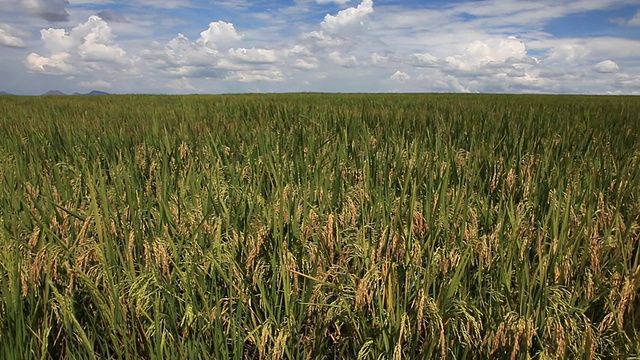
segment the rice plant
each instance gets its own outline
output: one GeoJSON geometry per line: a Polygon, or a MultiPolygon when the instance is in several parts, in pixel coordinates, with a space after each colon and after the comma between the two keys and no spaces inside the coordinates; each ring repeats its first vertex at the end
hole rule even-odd
{"type": "Polygon", "coordinates": [[[48,359],[398,359],[407,358],[605,359],[640,357],[640,115],[638,97],[607,97],[502,95],[276,94],[201,96],[0,97],[0,333],[0,358],[48,359]]]}

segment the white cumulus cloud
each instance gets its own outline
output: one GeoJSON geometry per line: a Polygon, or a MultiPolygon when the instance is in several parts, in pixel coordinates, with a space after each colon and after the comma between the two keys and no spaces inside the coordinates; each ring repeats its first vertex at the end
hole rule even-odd
{"type": "Polygon", "coordinates": [[[301,40],[305,40],[318,47],[338,47],[343,45],[344,41],[341,39],[332,37],[332,36],[327,34],[322,31],[311,31],[313,32],[306,33],[301,36],[301,40]]]}
{"type": "Polygon", "coordinates": [[[159,43],[152,49],[144,50],[142,54],[145,60],[161,64],[165,67],[194,66],[209,66],[217,61],[218,51],[205,46],[199,41],[193,42],[187,38],[184,34],[179,34],[163,47],[159,43]]]}
{"type": "MultiPolygon", "coordinates": [[[[241,41],[243,36],[238,33],[232,23],[220,21],[210,23],[208,28],[200,33],[200,37],[194,41],[181,33],[165,45],[157,43],[151,48],[146,50],[142,53],[147,69],[158,76],[168,76],[173,79],[175,84],[181,84],[188,79],[192,79],[189,84],[197,83],[199,79],[221,79],[243,83],[258,82],[279,82],[284,81],[284,74],[276,67],[286,61],[294,62],[296,58],[311,56],[310,51],[302,46],[296,46],[281,50],[256,47],[249,48],[241,47],[231,47],[225,51],[220,50],[222,46],[230,46],[241,41]]],[[[175,91],[180,88],[170,87],[175,91]]]]}
{"type": "Polygon", "coordinates": [[[0,80],[3,90],[20,93],[58,82],[63,90],[109,81],[113,92],[151,92],[334,91],[458,91],[501,92],[611,92],[629,93],[640,91],[638,53],[640,40],[619,34],[632,32],[631,24],[640,23],[640,16],[634,10],[618,20],[625,28],[609,24],[617,32],[591,36],[581,34],[559,37],[544,30],[550,18],[561,19],[566,15],[611,8],[609,0],[573,0],[564,2],[507,0],[503,2],[467,0],[445,4],[406,4],[400,1],[352,0],[299,0],[256,7],[248,0],[213,2],[207,5],[202,2],[188,2],[194,9],[214,15],[218,9],[228,18],[212,18],[197,24],[176,9],[187,5],[177,0],[155,3],[150,0],[137,0],[125,7],[112,8],[113,0],[67,0],[35,0],[0,0],[0,50],[0,80]],[[63,21],[69,11],[74,22],[80,15],[86,20],[63,26],[41,25],[48,21],[63,21]],[[316,20],[310,12],[330,8],[316,20]],[[63,74],[55,79],[32,73],[63,74]],[[39,32],[40,42],[34,42],[31,35],[39,32]],[[35,84],[23,85],[28,77],[35,84]],[[27,51],[8,47],[29,47],[27,51]],[[16,29],[30,31],[21,34],[16,29]]]}
{"type": "Polygon", "coordinates": [[[200,41],[209,46],[215,48],[218,46],[227,46],[241,40],[242,36],[238,34],[233,24],[222,21],[210,22],[208,29],[200,33],[200,41]]]}
{"type": "Polygon", "coordinates": [[[510,58],[521,59],[525,57],[527,53],[526,48],[524,43],[512,37],[505,39],[492,39],[484,42],[482,41],[475,41],[468,46],[466,50],[466,57],[477,63],[499,62],[504,61],[510,58]]]}
{"type": "Polygon", "coordinates": [[[297,69],[304,70],[313,70],[318,68],[319,66],[317,60],[313,59],[314,60],[304,59],[297,59],[290,65],[293,67],[297,69]]]}
{"type": "MultiPolygon", "coordinates": [[[[510,37],[505,39],[489,39],[484,41],[476,40],[466,46],[464,52],[461,54],[445,57],[445,61],[448,66],[454,69],[465,71],[473,71],[489,65],[493,65],[510,61],[525,61],[527,56],[527,52],[525,44],[517,39],[510,37]]],[[[420,60],[431,63],[435,61],[432,56],[425,56],[424,53],[420,60]]]]}
{"type": "Polygon", "coordinates": [[[313,70],[319,68],[318,60],[310,50],[304,46],[298,45],[294,45],[293,47],[282,49],[280,52],[285,58],[287,64],[295,69],[302,70],[313,70]]]}
{"type": "Polygon", "coordinates": [[[91,61],[118,62],[124,61],[126,53],[123,49],[118,46],[113,44],[113,36],[111,30],[105,21],[97,16],[92,16],[86,23],[74,29],[78,34],[72,34],[78,37],[83,36],[78,47],[78,54],[85,60],[91,61]]]}
{"type": "Polygon", "coordinates": [[[244,48],[236,48],[238,49],[231,48],[228,53],[231,59],[241,62],[259,64],[267,64],[276,62],[277,60],[276,52],[274,50],[268,49],[252,48],[248,49],[244,48]]]}
{"type": "Polygon", "coordinates": [[[25,62],[28,69],[35,72],[55,74],[71,74],[74,70],[72,65],[68,63],[70,56],[68,53],[63,52],[52,55],[49,57],[44,57],[34,53],[29,54],[25,62]]]}
{"type": "Polygon", "coordinates": [[[0,24],[0,46],[13,47],[19,47],[17,48],[27,47],[22,37],[25,37],[27,35],[23,32],[18,30],[7,24],[0,24]]]}
{"type": "Polygon", "coordinates": [[[267,70],[251,70],[235,71],[229,72],[226,78],[228,80],[234,80],[242,82],[254,82],[258,81],[273,82],[279,82],[284,81],[284,77],[282,72],[277,69],[271,69],[267,70]]]}
{"type": "Polygon", "coordinates": [[[411,79],[410,75],[405,72],[399,71],[400,70],[397,71],[389,77],[390,80],[401,83],[404,83],[410,80],[411,79]]]}
{"type": "Polygon", "coordinates": [[[384,67],[389,65],[390,63],[390,59],[388,56],[384,55],[375,52],[371,54],[371,63],[376,66],[384,67]]]}
{"type": "Polygon", "coordinates": [[[374,12],[373,5],[373,0],[364,0],[356,7],[352,7],[339,11],[336,16],[327,14],[321,24],[321,28],[326,31],[332,33],[336,33],[341,31],[354,25],[362,25],[367,16],[374,12]]]}
{"type": "Polygon", "coordinates": [[[106,22],[97,16],[90,16],[86,22],[75,27],[69,33],[62,29],[45,29],[41,30],[41,39],[44,43],[46,49],[53,53],[66,52],[76,52],[84,58],[94,61],[117,61],[121,60],[125,53],[119,46],[113,44],[114,37],[110,28],[106,22]]]}
{"type": "Polygon", "coordinates": [[[596,72],[603,73],[614,73],[619,71],[619,67],[617,63],[611,60],[605,60],[595,64],[593,68],[596,72]]]}
{"type": "Polygon", "coordinates": [[[293,47],[285,49],[282,51],[286,57],[287,56],[294,57],[299,56],[303,56],[308,57],[313,56],[312,52],[307,48],[303,46],[299,45],[294,45],[293,47]]]}
{"type": "Polygon", "coordinates": [[[357,58],[353,55],[346,56],[342,56],[338,51],[335,51],[329,54],[329,58],[333,63],[342,67],[352,67],[358,65],[358,63],[357,58]]]}
{"type": "Polygon", "coordinates": [[[417,67],[436,67],[438,64],[438,58],[428,53],[416,53],[411,56],[412,60],[412,64],[417,67]]]}
{"type": "Polygon", "coordinates": [[[560,44],[551,49],[549,53],[548,60],[566,62],[575,62],[583,59],[589,55],[590,51],[585,45],[573,43],[568,43],[564,44],[560,44]]]}
{"type": "Polygon", "coordinates": [[[50,71],[54,73],[68,73],[74,70],[81,72],[95,71],[101,69],[96,63],[106,63],[123,64],[127,61],[126,52],[113,41],[114,37],[107,23],[98,16],[90,16],[86,22],[75,27],[68,32],[63,29],[41,29],[41,39],[50,55],[46,56],[35,53],[31,53],[26,60],[27,67],[33,71],[46,73],[50,71]]]}
{"type": "Polygon", "coordinates": [[[58,29],[50,28],[48,29],[43,29],[40,31],[42,40],[46,49],[52,53],[57,53],[67,51],[71,49],[78,44],[81,38],[75,38],[73,37],[63,29],[58,29]]]}

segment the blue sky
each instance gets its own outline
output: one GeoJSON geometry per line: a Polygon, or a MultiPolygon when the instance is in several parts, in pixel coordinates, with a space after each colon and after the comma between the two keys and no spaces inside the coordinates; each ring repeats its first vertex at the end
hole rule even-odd
{"type": "Polygon", "coordinates": [[[117,93],[205,93],[315,91],[348,92],[460,92],[640,94],[640,5],[637,0],[551,0],[533,1],[515,0],[485,1],[317,0],[258,1],[152,0],[0,0],[0,90],[18,94],[39,94],[55,88],[67,92],[86,92],[94,89],[117,93]]]}

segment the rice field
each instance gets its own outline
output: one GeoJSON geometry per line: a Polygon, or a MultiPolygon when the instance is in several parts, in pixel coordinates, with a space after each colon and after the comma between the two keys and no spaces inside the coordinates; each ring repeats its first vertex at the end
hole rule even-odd
{"type": "Polygon", "coordinates": [[[276,94],[207,96],[0,97],[0,359],[612,359],[640,357],[640,97],[496,95],[276,94]]]}

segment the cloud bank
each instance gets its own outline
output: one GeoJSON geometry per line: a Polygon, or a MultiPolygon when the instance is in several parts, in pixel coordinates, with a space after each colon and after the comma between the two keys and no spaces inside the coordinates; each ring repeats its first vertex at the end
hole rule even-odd
{"type": "MultiPolygon", "coordinates": [[[[551,1],[457,2],[442,6],[415,7],[398,5],[383,5],[367,0],[354,4],[346,0],[306,0],[290,5],[220,4],[240,15],[200,21],[179,17],[181,5],[170,1],[156,8],[158,13],[171,9],[177,16],[157,18],[146,10],[155,6],[144,0],[135,0],[130,9],[109,7],[109,0],[101,3],[82,0],[75,6],[64,0],[20,0],[13,16],[40,19],[45,23],[66,23],[70,26],[46,26],[28,31],[26,27],[0,15],[0,46],[16,55],[23,50],[22,60],[8,65],[12,71],[26,71],[34,76],[54,76],[69,88],[95,86],[117,92],[339,91],[392,91],[606,93],[640,93],[640,80],[640,39],[619,36],[554,36],[545,31],[545,24],[550,19],[588,11],[603,11],[612,5],[610,1],[598,0],[589,2],[574,0],[559,3],[551,1]],[[318,12],[310,21],[308,15],[316,6],[318,12]],[[323,14],[319,11],[331,7],[334,11],[323,14]]],[[[603,17],[606,23],[625,29],[636,27],[639,11],[620,21],[603,17]]],[[[197,8],[197,3],[185,2],[184,7],[197,8]]]]}

